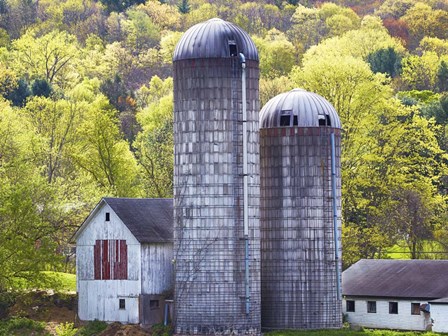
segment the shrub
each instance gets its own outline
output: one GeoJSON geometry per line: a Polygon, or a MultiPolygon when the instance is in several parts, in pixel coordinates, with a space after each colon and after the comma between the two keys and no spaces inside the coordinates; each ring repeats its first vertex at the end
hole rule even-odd
{"type": "Polygon", "coordinates": [[[152,336],[168,336],[172,335],[172,327],[173,326],[169,325],[166,326],[161,323],[157,324],[156,324],[151,327],[151,332],[152,336]]]}
{"type": "Polygon", "coordinates": [[[45,323],[41,322],[34,321],[26,318],[15,318],[5,321],[0,324],[0,336],[23,335],[43,335],[47,334],[45,331],[45,323]]]}
{"type": "Polygon", "coordinates": [[[90,321],[87,325],[82,328],[80,328],[77,335],[82,336],[93,336],[99,334],[99,333],[107,328],[107,323],[102,321],[94,320],[95,321],[90,321]]]}
{"type": "Polygon", "coordinates": [[[75,336],[78,330],[79,329],[75,328],[73,323],[67,323],[69,322],[58,325],[55,329],[57,336],[75,336]]]}

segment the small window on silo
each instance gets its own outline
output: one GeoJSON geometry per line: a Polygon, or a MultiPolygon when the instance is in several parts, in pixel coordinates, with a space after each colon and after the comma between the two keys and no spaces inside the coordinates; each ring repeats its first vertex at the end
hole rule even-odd
{"type": "Polygon", "coordinates": [[[229,47],[229,55],[232,57],[234,57],[238,55],[237,48],[235,40],[230,40],[228,41],[229,47]]]}
{"type": "Polygon", "coordinates": [[[326,124],[327,126],[331,126],[331,122],[330,117],[329,115],[326,115],[326,124]]]}
{"type": "Polygon", "coordinates": [[[326,120],[325,115],[320,115],[319,114],[318,119],[319,126],[326,126],[326,120]]]}
{"type": "Polygon", "coordinates": [[[290,110],[284,110],[281,112],[280,121],[280,126],[290,126],[291,117],[292,111],[290,110]]]}
{"type": "Polygon", "coordinates": [[[288,115],[286,116],[281,116],[280,119],[280,126],[290,126],[290,116],[288,115]]]}
{"type": "Polygon", "coordinates": [[[299,116],[295,115],[293,117],[293,126],[298,126],[298,117],[299,116]]]}

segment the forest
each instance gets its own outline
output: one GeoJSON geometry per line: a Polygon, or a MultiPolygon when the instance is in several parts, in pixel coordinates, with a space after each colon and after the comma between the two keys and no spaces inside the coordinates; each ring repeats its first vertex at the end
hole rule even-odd
{"type": "Polygon", "coordinates": [[[43,270],[73,272],[71,237],[101,197],[172,197],[173,153],[173,102],[172,53],[183,32],[194,24],[216,17],[233,22],[248,32],[254,40],[260,55],[260,105],[280,93],[297,86],[320,94],[335,106],[343,125],[342,187],[343,191],[343,264],[347,267],[361,258],[448,258],[447,196],[448,180],[448,2],[444,0],[337,0],[328,2],[305,0],[226,1],[222,0],[0,0],[0,270],[0,291],[26,284],[37,285],[48,280],[43,270]]]}

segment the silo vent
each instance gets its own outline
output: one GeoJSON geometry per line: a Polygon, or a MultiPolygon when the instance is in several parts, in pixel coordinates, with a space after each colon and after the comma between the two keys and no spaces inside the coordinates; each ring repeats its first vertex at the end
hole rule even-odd
{"type": "Polygon", "coordinates": [[[175,49],[173,57],[173,61],[177,61],[190,59],[209,58],[224,58],[237,57],[240,52],[243,52],[246,60],[250,60],[259,61],[258,52],[254,43],[247,33],[237,26],[229,22],[216,18],[195,25],[187,30],[178,43],[175,49]]]}
{"type": "Polygon", "coordinates": [[[292,111],[290,110],[284,110],[281,112],[280,121],[280,126],[290,126],[290,123],[292,111]]]}
{"type": "Polygon", "coordinates": [[[302,89],[294,89],[288,92],[283,93],[271,99],[262,109],[260,113],[260,128],[294,127],[324,127],[341,128],[340,120],[333,106],[324,98],[316,93],[308,92],[302,89]]]}
{"type": "Polygon", "coordinates": [[[318,116],[319,122],[319,126],[330,126],[331,128],[331,121],[329,115],[320,115],[318,116]]]}
{"type": "Polygon", "coordinates": [[[228,41],[229,47],[229,55],[232,57],[234,57],[238,55],[237,48],[237,46],[235,40],[230,40],[228,41]]]}

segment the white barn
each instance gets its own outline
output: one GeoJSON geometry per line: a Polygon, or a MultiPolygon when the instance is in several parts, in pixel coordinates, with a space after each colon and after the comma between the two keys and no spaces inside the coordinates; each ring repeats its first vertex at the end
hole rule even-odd
{"type": "Polygon", "coordinates": [[[126,323],[149,325],[163,321],[165,299],[172,295],[173,283],[173,199],[149,199],[103,198],[87,218],[75,234],[76,248],[76,267],[78,299],[78,315],[81,320],[98,320],[110,322],[115,321],[126,323]]]}
{"type": "Polygon", "coordinates": [[[384,260],[378,259],[374,260],[362,259],[343,272],[342,277],[343,311],[349,324],[372,328],[376,328],[423,331],[431,329],[436,332],[448,332],[448,260],[384,260]]]}

